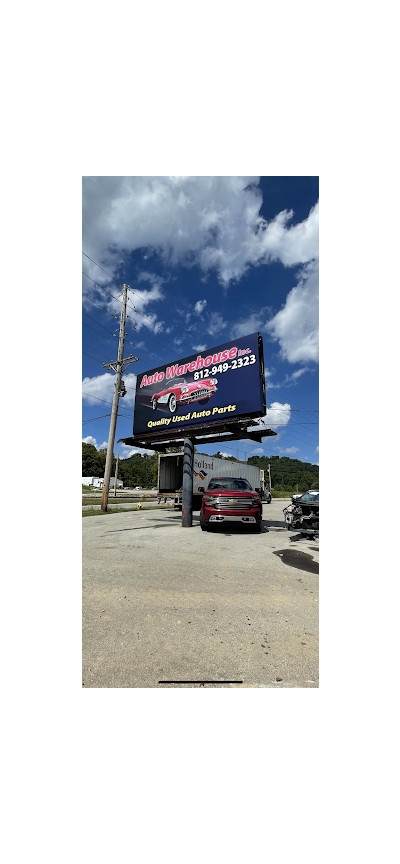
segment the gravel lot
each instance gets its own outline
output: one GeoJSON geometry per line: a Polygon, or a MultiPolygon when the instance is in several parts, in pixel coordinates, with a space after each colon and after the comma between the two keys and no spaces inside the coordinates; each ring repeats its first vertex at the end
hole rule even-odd
{"type": "Polygon", "coordinates": [[[285,529],[282,510],[288,501],[276,499],[263,506],[263,530],[259,536],[242,527],[218,527],[211,532],[200,532],[198,513],[194,515],[193,528],[181,528],[181,514],[173,510],[120,513],[82,519],[83,541],[83,686],[87,688],[238,687],[318,687],[318,538],[302,537],[285,529]]]}

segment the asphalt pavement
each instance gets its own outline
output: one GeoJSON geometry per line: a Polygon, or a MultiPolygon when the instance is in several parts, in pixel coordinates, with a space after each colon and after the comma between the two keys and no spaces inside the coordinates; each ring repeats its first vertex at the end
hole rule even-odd
{"type": "Polygon", "coordinates": [[[192,528],[182,528],[181,514],[173,509],[131,512],[87,517],[83,521],[83,688],[239,687],[318,688],[318,576],[319,538],[303,537],[285,528],[282,509],[289,501],[274,499],[270,505],[263,504],[263,532],[258,535],[241,526],[218,526],[211,532],[202,532],[199,526],[199,514],[195,512],[192,528]]]}

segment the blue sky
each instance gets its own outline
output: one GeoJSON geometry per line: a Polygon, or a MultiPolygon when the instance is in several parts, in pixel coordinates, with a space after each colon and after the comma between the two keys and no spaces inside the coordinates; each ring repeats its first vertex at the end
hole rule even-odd
{"type": "Polygon", "coordinates": [[[140,361],[129,366],[123,377],[128,393],[120,401],[114,453],[119,450],[121,459],[141,449],[117,445],[117,439],[131,436],[136,374],[259,330],[263,337],[266,374],[267,414],[262,423],[278,432],[276,438],[265,438],[261,445],[249,440],[200,446],[203,453],[221,452],[244,460],[253,455],[280,455],[318,464],[318,177],[84,177],[83,182],[83,356],[83,416],[82,439],[99,447],[107,445],[115,375],[101,366],[117,357],[122,282],[131,286],[128,295],[128,322],[124,356],[134,353],[140,361]]]}

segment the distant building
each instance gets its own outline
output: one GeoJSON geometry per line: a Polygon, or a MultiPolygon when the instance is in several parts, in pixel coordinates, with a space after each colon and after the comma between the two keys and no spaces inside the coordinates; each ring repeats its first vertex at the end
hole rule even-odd
{"type": "MultiPolygon", "coordinates": [[[[115,484],[115,477],[111,477],[110,479],[110,483],[109,488],[114,488],[115,484]]],[[[122,489],[123,487],[123,481],[118,479],[117,482],[117,489],[122,489]]]]}
{"type": "MultiPolygon", "coordinates": [[[[92,477],[82,477],[82,485],[90,486],[95,489],[102,489],[104,484],[104,478],[92,477]]],[[[109,488],[114,490],[115,482],[115,477],[111,477],[110,480],[109,488]]],[[[122,490],[123,486],[123,481],[117,479],[117,488],[122,490]]]]}

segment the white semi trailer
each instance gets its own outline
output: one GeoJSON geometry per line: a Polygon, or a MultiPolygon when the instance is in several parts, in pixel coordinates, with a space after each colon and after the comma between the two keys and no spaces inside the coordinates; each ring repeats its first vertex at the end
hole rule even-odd
{"type": "MultiPolygon", "coordinates": [[[[234,477],[247,479],[253,487],[264,497],[264,471],[252,465],[195,453],[193,468],[193,510],[200,510],[202,497],[212,477],[234,477]]],[[[158,481],[158,496],[173,497],[175,507],[182,507],[183,459],[183,453],[159,454],[158,481]]]]}

